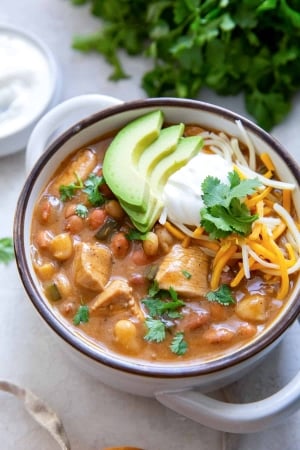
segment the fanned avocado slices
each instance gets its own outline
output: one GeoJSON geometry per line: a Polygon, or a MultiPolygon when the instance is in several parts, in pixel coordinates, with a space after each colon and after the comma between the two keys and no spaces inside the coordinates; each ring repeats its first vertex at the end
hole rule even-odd
{"type": "Polygon", "coordinates": [[[150,189],[147,180],[139,174],[137,167],[140,156],[145,149],[158,137],[163,123],[163,115],[161,111],[155,110],[134,120],[121,129],[112,141],[105,154],[103,165],[103,174],[108,185],[112,191],[118,198],[123,200],[134,208],[141,211],[146,211],[150,195],[150,189]]]}
{"type": "Polygon", "coordinates": [[[194,156],[199,152],[203,145],[203,139],[199,136],[182,137],[184,132],[184,124],[171,125],[162,129],[164,117],[161,111],[155,110],[132,121],[119,131],[107,149],[103,164],[103,174],[107,184],[119,200],[121,205],[131,219],[135,227],[142,232],[149,231],[159,218],[163,209],[162,193],[167,180],[174,172],[182,167],[194,156]]]}

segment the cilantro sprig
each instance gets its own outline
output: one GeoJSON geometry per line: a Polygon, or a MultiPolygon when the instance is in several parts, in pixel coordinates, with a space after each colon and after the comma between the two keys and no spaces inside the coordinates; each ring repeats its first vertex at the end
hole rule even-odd
{"type": "Polygon", "coordinates": [[[251,231],[251,224],[259,217],[255,213],[253,216],[244,202],[246,196],[254,193],[261,184],[257,178],[241,180],[237,172],[233,171],[228,174],[229,184],[222,183],[218,178],[211,176],[206,177],[201,186],[203,192],[202,196],[205,206],[200,210],[201,224],[212,239],[223,238],[233,233],[236,233],[243,236],[248,235],[251,231]]]}
{"type": "Polygon", "coordinates": [[[176,333],[170,345],[170,348],[172,352],[178,355],[184,355],[186,352],[188,348],[187,343],[184,338],[184,334],[183,332],[179,332],[177,333],[176,333]]]}
{"type": "MultiPolygon", "coordinates": [[[[174,324],[173,320],[182,318],[182,315],[180,309],[186,304],[178,298],[178,295],[175,290],[171,287],[167,290],[160,289],[156,281],[154,281],[151,285],[148,292],[148,296],[141,301],[146,306],[149,316],[145,321],[147,332],[144,337],[146,341],[160,343],[166,339],[167,333],[171,329],[174,324]]],[[[170,345],[170,350],[177,355],[183,355],[187,350],[187,344],[184,340],[184,336],[182,332],[175,334],[170,345]]]]}
{"type": "Polygon", "coordinates": [[[84,183],[84,188],[81,190],[85,193],[88,194],[88,199],[92,206],[99,206],[103,204],[105,200],[99,189],[105,182],[104,177],[91,173],[87,179],[84,183]]]}
{"type": "Polygon", "coordinates": [[[216,302],[224,306],[229,306],[235,304],[235,300],[232,294],[232,292],[229,286],[225,284],[221,284],[217,290],[208,292],[206,295],[207,300],[211,302],[216,302]]]}
{"type": "Polygon", "coordinates": [[[141,301],[147,308],[151,317],[163,319],[165,315],[165,319],[176,319],[181,317],[179,309],[185,305],[183,301],[178,298],[178,295],[175,290],[171,287],[167,290],[159,289],[158,285],[155,280],[150,287],[148,296],[141,301]]]}
{"type": "Polygon", "coordinates": [[[90,173],[87,179],[83,183],[83,181],[76,172],[75,174],[76,178],[76,182],[71,183],[67,185],[63,185],[59,186],[60,199],[64,202],[70,200],[75,196],[78,190],[80,190],[88,195],[88,200],[92,206],[98,206],[102,205],[105,201],[104,197],[101,193],[99,188],[105,183],[104,177],[98,176],[94,173],[90,173]]]}
{"type": "Polygon", "coordinates": [[[73,198],[78,190],[83,188],[83,181],[75,171],[76,182],[71,183],[67,185],[63,185],[59,186],[59,191],[61,200],[64,202],[73,198]]]}
{"type": "Polygon", "coordinates": [[[7,264],[14,259],[14,254],[13,239],[9,237],[5,237],[0,239],[0,262],[6,264],[7,264]]]}
{"type": "Polygon", "coordinates": [[[166,338],[166,328],[164,323],[160,320],[150,317],[145,320],[146,325],[148,330],[147,334],[144,337],[145,340],[152,342],[160,343],[161,342],[166,338]]]}

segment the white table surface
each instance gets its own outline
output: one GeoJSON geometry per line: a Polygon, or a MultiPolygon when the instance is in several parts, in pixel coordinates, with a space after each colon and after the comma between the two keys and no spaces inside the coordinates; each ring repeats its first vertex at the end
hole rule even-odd
{"type": "MultiPolygon", "coordinates": [[[[25,295],[14,263],[0,267],[0,379],[8,379],[30,389],[46,401],[61,416],[72,446],[72,450],[100,450],[103,446],[133,445],[149,450],[265,450],[296,450],[300,448],[300,411],[292,416],[281,425],[263,432],[246,435],[225,435],[217,431],[206,428],[180,416],[160,405],[155,400],[143,398],[116,391],[91,378],[68,361],[57,346],[57,341],[51,330],[43,323],[25,295]]],[[[70,44],[73,33],[87,32],[98,29],[99,22],[91,17],[86,7],[73,8],[67,0],[0,0],[0,22],[21,26],[37,34],[53,51],[62,71],[64,82],[62,100],[79,94],[100,93],[117,96],[124,101],[146,96],[139,86],[140,75],[150,63],[141,59],[126,59],[127,70],[132,74],[132,78],[116,84],[106,80],[111,70],[99,55],[83,55],[71,49],[70,44]]],[[[259,399],[276,391],[296,374],[300,366],[300,336],[298,324],[293,324],[282,342],[261,366],[230,388],[230,392],[241,401],[259,399]]],[[[0,392],[0,450],[53,450],[58,447],[51,437],[32,420],[15,398],[0,392]]],[[[25,179],[24,155],[24,151],[0,159],[0,237],[12,235],[13,216],[18,195],[25,179]]],[[[273,134],[284,142],[293,156],[300,162],[299,124],[300,120],[300,95],[295,100],[293,110],[285,123],[273,129],[273,134]]],[[[208,92],[203,92],[201,99],[210,100],[245,114],[242,98],[219,98],[208,92]]]]}

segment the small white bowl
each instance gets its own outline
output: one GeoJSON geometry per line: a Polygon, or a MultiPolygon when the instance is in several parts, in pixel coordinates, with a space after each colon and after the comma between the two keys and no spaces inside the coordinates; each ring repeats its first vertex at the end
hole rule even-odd
{"type": "Polygon", "coordinates": [[[22,29],[4,24],[0,24],[0,54],[4,68],[7,61],[7,73],[1,70],[0,77],[0,157],[17,152],[25,148],[29,137],[36,123],[46,111],[56,104],[60,95],[61,87],[61,78],[57,64],[53,55],[49,48],[36,36],[22,29]],[[31,54],[40,60],[46,74],[48,78],[44,85],[42,93],[36,90],[36,81],[29,79],[31,69],[34,76],[37,76],[37,66],[31,67],[31,63],[30,56],[31,54]],[[15,109],[15,118],[8,115],[12,109],[12,102],[21,99],[22,94],[24,97],[24,109],[15,109]],[[19,59],[20,65],[11,69],[9,64],[12,62],[17,63],[19,59]],[[18,55],[24,58],[22,63],[22,58],[15,58],[11,51],[15,49],[18,55]],[[30,82],[32,87],[32,97],[27,96],[30,90],[30,82]],[[28,51],[28,58],[24,52],[28,51]],[[7,60],[3,57],[7,55],[7,60]]]}

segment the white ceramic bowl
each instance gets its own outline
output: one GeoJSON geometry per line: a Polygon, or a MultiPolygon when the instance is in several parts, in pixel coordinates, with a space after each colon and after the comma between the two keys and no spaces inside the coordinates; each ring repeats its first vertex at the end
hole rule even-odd
{"type": "Polygon", "coordinates": [[[25,149],[30,135],[35,125],[45,112],[55,105],[59,98],[61,90],[61,75],[56,61],[50,49],[40,38],[26,30],[5,24],[0,24],[0,52],[2,68],[0,76],[0,157],[25,149]],[[13,116],[4,116],[6,109],[11,108],[13,102],[19,104],[14,109],[13,116]],[[41,83],[40,89],[36,89],[39,82],[41,83]],[[40,77],[38,67],[41,69],[40,77]],[[25,103],[20,107],[21,102],[25,103]]]}
{"type": "Polygon", "coordinates": [[[237,135],[236,119],[241,120],[253,143],[260,152],[268,152],[277,168],[281,179],[297,184],[294,200],[300,216],[300,169],[285,149],[267,133],[248,120],[232,112],[216,106],[198,101],[174,99],[149,99],[120,104],[112,107],[106,108],[119,100],[104,97],[102,103],[99,98],[99,112],[82,120],[62,134],[45,150],[44,146],[54,129],[54,124],[61,123],[65,117],[85,101],[79,97],[57,107],[42,119],[36,128],[29,142],[28,152],[35,151],[40,157],[30,172],[18,202],[15,219],[14,236],[17,262],[21,278],[28,296],[44,321],[55,331],[70,356],[74,357],[80,365],[98,377],[101,381],[118,389],[145,396],[154,396],[162,403],[182,414],[210,427],[230,432],[245,433],[259,430],[275,424],[300,407],[300,373],[287,386],[272,396],[259,402],[247,404],[229,404],[213,399],[204,393],[237,380],[263,359],[277,344],[298,315],[300,310],[299,295],[300,283],[299,279],[285,307],[271,327],[248,345],[223,358],[205,363],[194,362],[184,363],[159,363],[138,361],[108,351],[104,352],[87,338],[78,335],[74,329],[65,326],[61,318],[57,316],[43,295],[33,268],[30,255],[30,231],[33,207],[41,191],[54,171],[66,157],[71,152],[100,136],[122,127],[126,123],[140,115],[154,109],[162,109],[168,123],[184,122],[201,124],[205,127],[221,130],[232,135],[237,135]]]}

